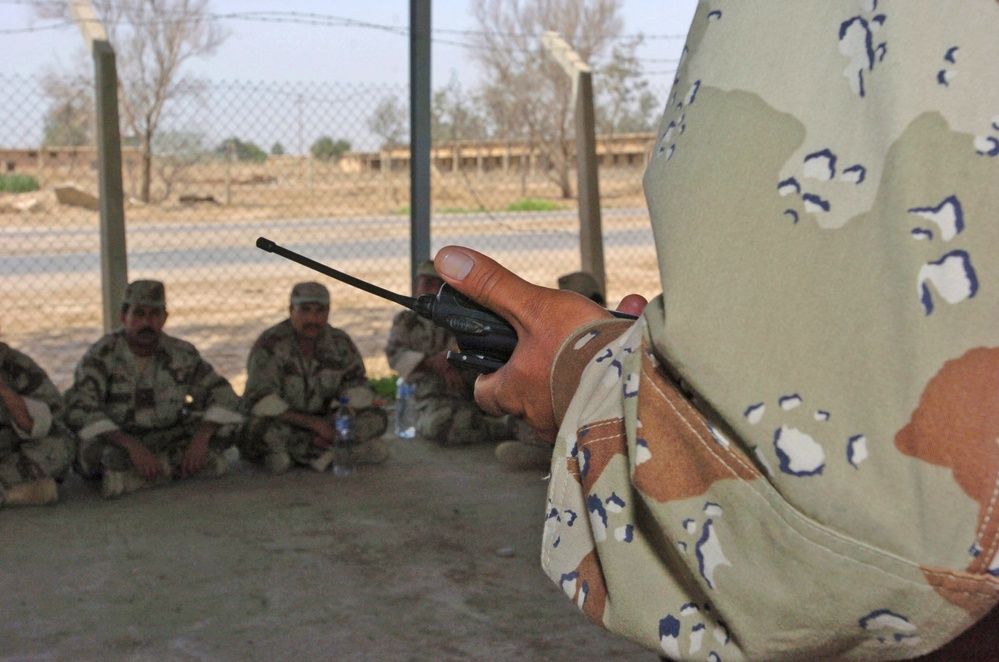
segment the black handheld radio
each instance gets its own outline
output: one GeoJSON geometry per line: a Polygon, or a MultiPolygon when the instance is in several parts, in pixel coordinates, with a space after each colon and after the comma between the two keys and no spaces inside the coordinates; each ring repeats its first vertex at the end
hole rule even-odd
{"type": "Polygon", "coordinates": [[[255,243],[258,248],[282,256],[340,281],[408,308],[438,325],[451,331],[455,335],[459,348],[459,352],[448,352],[447,358],[453,365],[470,367],[484,373],[495,371],[507,362],[517,343],[517,334],[511,325],[491,311],[473,301],[445,283],[437,295],[425,294],[417,298],[398,294],[336,270],[278,245],[273,241],[260,236],[255,243]]]}
{"type": "MultiPolygon", "coordinates": [[[[517,334],[513,327],[503,319],[446,284],[442,286],[437,295],[425,294],[417,298],[398,294],[344,273],[322,264],[300,254],[277,245],[274,241],[259,236],[256,242],[258,248],[282,256],[340,281],[408,308],[438,325],[453,332],[458,344],[459,352],[449,351],[447,357],[450,363],[459,367],[469,367],[483,373],[494,372],[506,363],[517,344],[517,334]]],[[[636,319],[635,316],[615,311],[607,311],[622,319],[636,319]]]]}

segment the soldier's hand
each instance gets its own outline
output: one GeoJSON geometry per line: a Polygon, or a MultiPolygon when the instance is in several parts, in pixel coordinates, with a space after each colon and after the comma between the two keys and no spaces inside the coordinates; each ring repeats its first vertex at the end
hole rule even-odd
{"type": "MultiPolygon", "coordinates": [[[[545,438],[553,439],[558,426],[552,406],[551,388],[574,388],[575,385],[550,385],[550,371],[555,356],[564,340],[579,327],[590,322],[610,317],[610,313],[585,297],[574,293],[536,286],[520,278],[491,259],[471,249],[450,246],[440,250],[435,259],[435,267],[448,284],[509,321],[518,333],[518,343],[508,362],[496,372],[478,377],[475,386],[475,399],[483,410],[494,415],[510,413],[522,418],[545,438]]],[[[628,304],[633,308],[645,304],[639,296],[628,304]]]]}
{"type": "Polygon", "coordinates": [[[638,294],[629,294],[624,297],[615,310],[632,315],[639,316],[643,313],[644,309],[648,302],[646,298],[638,294]]]}
{"type": "Polygon", "coordinates": [[[148,479],[154,478],[162,474],[163,469],[155,454],[136,440],[132,440],[132,442],[125,445],[127,451],[134,468],[139,475],[148,479]]]}
{"type": "Polygon", "coordinates": [[[182,459],[181,468],[181,475],[185,477],[193,475],[202,469],[207,461],[208,447],[210,436],[196,434],[186,449],[182,459]]]}
{"type": "Polygon", "coordinates": [[[447,388],[454,393],[461,393],[464,382],[462,374],[447,361],[447,351],[443,351],[425,358],[423,363],[429,369],[441,376],[444,380],[447,388]]]}
{"type": "MultiPolygon", "coordinates": [[[[335,428],[326,418],[319,416],[315,416],[312,421],[309,427],[319,438],[327,442],[326,447],[335,439],[337,434],[335,428]]],[[[315,440],[313,440],[314,445],[318,445],[315,440]]]]}

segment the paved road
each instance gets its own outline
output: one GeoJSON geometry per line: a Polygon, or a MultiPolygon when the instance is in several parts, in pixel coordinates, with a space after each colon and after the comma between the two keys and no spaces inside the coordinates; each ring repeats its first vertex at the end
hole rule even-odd
{"type": "MultiPolygon", "coordinates": [[[[128,229],[129,243],[168,247],[130,249],[128,255],[130,270],[156,270],[207,265],[254,265],[282,259],[255,248],[255,239],[263,233],[290,249],[322,262],[335,263],[351,259],[409,255],[409,236],[387,237],[390,229],[408,228],[408,220],[397,216],[327,220],[262,221],[217,223],[146,223],[128,229]],[[282,243],[280,234],[295,230],[297,235],[314,228],[328,231],[316,241],[282,243]],[[220,238],[215,246],[200,240],[195,248],[178,245],[178,237],[214,234],[220,238]],[[332,238],[329,231],[333,222],[340,231],[332,238]]],[[[485,252],[508,250],[513,246],[519,251],[539,251],[572,248],[578,245],[578,233],[567,231],[537,231],[532,229],[533,222],[574,219],[575,211],[529,212],[482,215],[465,214],[440,217],[449,224],[488,223],[496,228],[496,233],[440,231],[443,222],[436,227],[433,250],[447,244],[469,245],[485,252]]],[[[0,262],[0,276],[90,273],[100,270],[99,255],[93,250],[78,251],[70,249],[53,252],[35,252],[3,256],[0,262]]],[[[79,245],[93,242],[94,230],[44,228],[0,230],[0,246],[16,241],[22,245],[79,245]]],[[[649,246],[653,242],[650,227],[637,228],[604,228],[604,239],[606,247],[649,246]]],[[[644,209],[605,210],[604,218],[647,215],[644,209]]]]}

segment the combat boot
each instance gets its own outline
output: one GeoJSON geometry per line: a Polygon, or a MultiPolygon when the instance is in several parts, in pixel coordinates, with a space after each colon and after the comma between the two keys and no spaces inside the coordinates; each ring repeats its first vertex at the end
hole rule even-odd
{"type": "Polygon", "coordinates": [[[119,498],[125,494],[171,482],[172,472],[169,457],[165,454],[160,454],[156,456],[161,468],[161,474],[151,479],[144,478],[133,469],[121,471],[110,470],[105,468],[102,475],[102,483],[101,490],[103,498],[110,500],[119,498]]]}
{"type": "Polygon", "coordinates": [[[207,454],[205,465],[199,471],[197,475],[201,477],[212,478],[224,477],[230,469],[228,460],[223,454],[210,449],[207,454]]]}
{"type": "Polygon", "coordinates": [[[55,504],[58,500],[58,489],[54,479],[48,477],[21,483],[17,483],[4,490],[0,490],[0,504],[6,507],[55,504]]]}
{"type": "Polygon", "coordinates": [[[489,440],[497,442],[509,440],[517,438],[517,418],[512,415],[508,414],[501,416],[485,416],[484,420],[489,440]]]}
{"type": "Polygon", "coordinates": [[[329,448],[320,455],[311,461],[309,464],[315,471],[322,473],[328,468],[335,458],[336,453],[334,448],[329,448]]]}
{"type": "Polygon", "coordinates": [[[288,471],[291,465],[291,459],[288,453],[284,451],[272,451],[267,454],[264,461],[264,465],[267,471],[272,474],[280,474],[288,471]]]}
{"type": "Polygon", "coordinates": [[[117,499],[125,494],[137,491],[152,486],[152,482],[139,475],[133,470],[117,471],[105,469],[102,475],[101,493],[103,498],[108,500],[117,499]]]}

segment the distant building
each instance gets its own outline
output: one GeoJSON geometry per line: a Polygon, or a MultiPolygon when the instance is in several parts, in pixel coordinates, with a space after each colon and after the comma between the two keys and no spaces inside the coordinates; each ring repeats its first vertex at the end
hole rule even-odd
{"type": "MultiPolygon", "coordinates": [[[[449,142],[433,145],[431,155],[432,166],[441,174],[452,172],[531,172],[547,167],[537,149],[523,141],[490,140],[449,142]]],[[[93,174],[96,170],[96,152],[93,147],[80,146],[76,147],[48,147],[25,149],[0,149],[0,174],[58,175],[93,174]]],[[[600,167],[645,167],[657,136],[652,132],[596,136],[596,155],[600,167]]],[[[345,173],[402,172],[408,170],[410,163],[409,145],[400,146],[375,152],[346,152],[338,161],[339,169],[345,173]]],[[[125,170],[137,168],[142,160],[139,149],[132,146],[122,146],[122,163],[125,170]]],[[[305,157],[287,154],[279,156],[269,156],[267,161],[253,165],[266,168],[267,162],[286,163],[300,161],[305,157]]]]}
{"type": "MultiPolygon", "coordinates": [[[[510,172],[532,171],[541,166],[541,155],[528,142],[494,140],[490,141],[464,141],[435,144],[431,150],[431,166],[441,173],[473,170],[480,173],[493,171],[510,172]]],[[[656,138],[655,133],[633,133],[596,137],[596,154],[599,166],[645,167],[656,138]]],[[[346,172],[372,172],[408,170],[410,158],[409,145],[404,145],[377,152],[348,152],[340,159],[340,166],[346,172]]]]}
{"type": "MultiPolygon", "coordinates": [[[[42,148],[19,149],[0,148],[0,174],[18,173],[23,174],[35,174],[45,171],[55,171],[72,172],[78,170],[86,172],[96,170],[97,164],[97,157],[95,148],[88,146],[75,146],[69,147],[47,146],[42,148]]],[[[123,165],[133,166],[139,163],[140,157],[139,149],[132,147],[122,147],[123,165]]]]}

